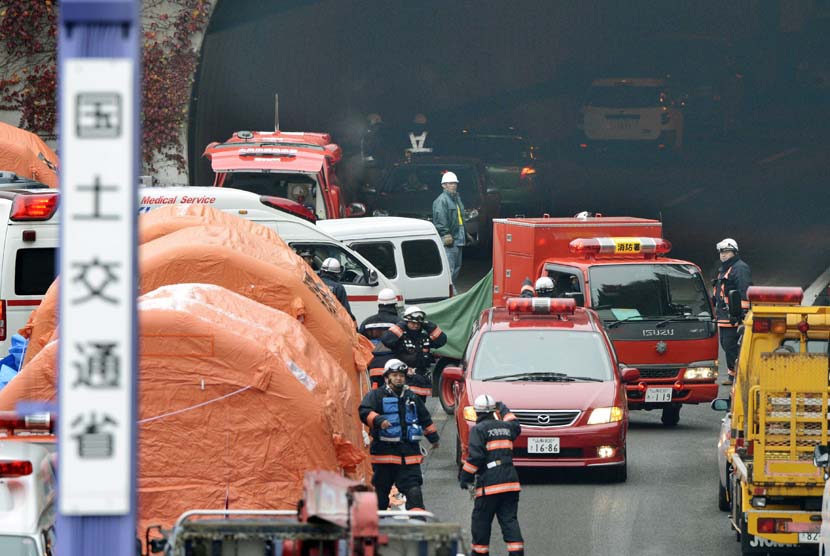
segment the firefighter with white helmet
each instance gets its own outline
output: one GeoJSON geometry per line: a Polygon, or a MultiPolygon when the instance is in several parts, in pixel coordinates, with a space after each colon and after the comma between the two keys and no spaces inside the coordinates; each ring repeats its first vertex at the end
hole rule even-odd
{"type": "Polygon", "coordinates": [[[324,260],[321,266],[320,273],[320,277],[323,281],[331,290],[340,303],[346,310],[353,320],[356,320],[352,312],[345,289],[340,282],[342,274],[342,267],[339,261],[333,257],[329,257],[324,260]]]}
{"type": "Polygon", "coordinates": [[[721,347],[723,348],[727,365],[728,378],[722,384],[729,385],[733,384],[735,373],[735,365],[739,350],[739,336],[738,327],[741,322],[735,322],[730,317],[729,302],[729,292],[734,290],[739,293],[743,312],[749,309],[749,302],[747,296],[747,290],[752,285],[751,268],[739,257],[739,250],[737,242],[731,238],[726,238],[716,244],[721,264],[713,286],[713,295],[721,347]]]}
{"type": "Polygon", "coordinates": [[[464,463],[459,476],[461,489],[467,489],[474,485],[475,501],[472,517],[471,529],[473,554],[488,555],[493,517],[497,517],[510,556],[524,556],[524,544],[518,520],[518,506],[520,487],[518,474],[512,462],[513,454],[513,443],[521,432],[521,426],[516,418],[505,405],[488,394],[481,394],[473,401],[477,424],[469,431],[468,456],[464,463]]]}
{"type": "Polygon", "coordinates": [[[412,369],[408,379],[408,386],[425,400],[431,393],[430,368],[433,362],[431,350],[439,348],[447,343],[447,337],[440,327],[426,319],[426,313],[417,306],[411,306],[406,309],[402,318],[381,337],[381,342],[387,347],[400,359],[408,364],[412,369]]]}
{"type": "Polygon", "coordinates": [[[443,192],[434,200],[432,210],[432,221],[443,241],[450,266],[453,283],[455,283],[462,264],[462,249],[466,242],[465,215],[465,209],[458,193],[459,182],[455,172],[446,171],[443,175],[441,181],[443,192]]]}
{"type": "Polygon", "coordinates": [[[387,361],[394,357],[394,352],[381,343],[381,336],[400,319],[397,306],[397,295],[391,288],[383,288],[378,295],[378,312],[366,318],[357,330],[366,337],[374,344],[373,357],[369,364],[370,381],[373,389],[383,386],[383,379],[384,367],[387,361]]]}
{"type": "Polygon", "coordinates": [[[546,297],[550,298],[554,297],[554,285],[552,279],[547,276],[542,276],[536,280],[535,284],[531,283],[530,278],[526,277],[523,282],[520,294],[520,297],[546,297]]]}
{"type": "Polygon", "coordinates": [[[376,488],[379,509],[384,510],[388,507],[390,490],[394,484],[406,498],[406,510],[425,510],[421,488],[423,481],[420,466],[423,459],[420,448],[420,440],[425,437],[431,444],[433,449],[438,448],[439,434],[424,403],[405,384],[408,365],[397,359],[391,359],[386,363],[384,371],[385,385],[366,394],[359,407],[360,420],[369,427],[372,438],[370,453],[373,470],[372,484],[376,488]]]}

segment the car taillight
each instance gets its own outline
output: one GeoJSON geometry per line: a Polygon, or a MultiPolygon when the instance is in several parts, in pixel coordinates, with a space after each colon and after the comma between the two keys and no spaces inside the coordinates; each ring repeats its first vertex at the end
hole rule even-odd
{"type": "Polygon", "coordinates": [[[535,168],[527,166],[527,167],[522,168],[521,172],[520,173],[520,179],[524,180],[529,178],[535,176],[536,172],[535,168]]]}
{"type": "Polygon", "coordinates": [[[57,193],[31,194],[30,195],[21,194],[14,197],[9,218],[14,221],[40,221],[50,219],[56,212],[59,198],[57,193]]]}
{"type": "Polygon", "coordinates": [[[31,462],[26,460],[13,460],[11,461],[0,461],[0,478],[16,478],[29,475],[33,473],[33,467],[31,462]]]}
{"type": "Polygon", "coordinates": [[[784,334],[786,331],[786,320],[784,319],[757,318],[753,320],[753,333],[765,333],[784,334]]]}
{"type": "Polygon", "coordinates": [[[7,317],[6,313],[7,311],[7,305],[6,300],[0,300],[0,341],[5,341],[7,334],[7,328],[6,323],[7,317]]]}
{"type": "Polygon", "coordinates": [[[760,533],[781,533],[788,532],[789,527],[788,527],[792,520],[788,518],[759,518],[757,521],[757,531],[760,533]]]}

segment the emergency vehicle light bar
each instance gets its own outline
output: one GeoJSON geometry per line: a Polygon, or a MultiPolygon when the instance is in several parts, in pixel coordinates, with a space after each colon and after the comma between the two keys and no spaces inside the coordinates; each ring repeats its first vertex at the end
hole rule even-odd
{"type": "Polygon", "coordinates": [[[31,475],[33,471],[33,467],[31,462],[26,460],[12,460],[10,461],[0,461],[0,478],[16,478],[31,475]]]}
{"type": "Polygon", "coordinates": [[[533,298],[508,298],[506,305],[508,312],[512,314],[524,313],[531,314],[574,314],[576,307],[576,303],[574,299],[568,298],[543,298],[535,297],[533,298]]]}
{"type": "Polygon", "coordinates": [[[247,147],[239,149],[238,156],[260,156],[289,157],[297,157],[297,149],[290,149],[266,147],[247,147]]]}
{"type": "Polygon", "coordinates": [[[779,287],[751,286],[747,291],[747,298],[750,303],[778,304],[783,305],[800,305],[803,299],[803,290],[799,287],[779,287]]]}
{"type": "Polygon", "coordinates": [[[6,412],[0,412],[0,430],[15,431],[27,431],[50,432],[54,432],[54,422],[50,413],[39,413],[22,416],[14,412],[6,412]]]}
{"type": "Polygon", "coordinates": [[[627,256],[659,255],[668,253],[672,247],[669,241],[661,238],[641,237],[601,237],[597,238],[578,238],[571,241],[568,248],[572,254],[585,256],[598,255],[627,256]]]}
{"type": "Polygon", "coordinates": [[[32,195],[20,194],[15,196],[11,207],[10,220],[17,221],[41,221],[50,219],[55,213],[57,209],[59,197],[57,193],[45,193],[32,195]]]}

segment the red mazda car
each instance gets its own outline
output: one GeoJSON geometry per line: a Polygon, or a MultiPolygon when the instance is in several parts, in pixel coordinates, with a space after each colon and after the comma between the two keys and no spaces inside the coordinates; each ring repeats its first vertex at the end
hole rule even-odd
{"type": "Polygon", "coordinates": [[[577,307],[573,299],[509,298],[506,308],[491,308],[482,312],[471,334],[461,367],[445,367],[443,377],[454,382],[458,437],[456,458],[459,466],[466,460],[469,432],[477,420],[472,401],[480,394],[489,394],[506,404],[522,425],[521,435],[513,444],[515,466],[525,467],[603,467],[603,474],[611,481],[625,481],[627,476],[626,438],[628,425],[628,414],[624,383],[639,380],[639,370],[620,367],[613,349],[600,320],[593,310],[577,307]]]}

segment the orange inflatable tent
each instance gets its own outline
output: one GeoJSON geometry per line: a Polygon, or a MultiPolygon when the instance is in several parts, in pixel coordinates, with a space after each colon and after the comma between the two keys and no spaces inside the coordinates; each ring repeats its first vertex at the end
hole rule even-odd
{"type": "MultiPolygon", "coordinates": [[[[327,287],[276,233],[264,226],[235,217],[209,207],[170,206],[151,212],[142,228],[143,239],[155,238],[141,246],[139,254],[142,293],[160,286],[183,282],[206,283],[221,285],[257,301],[284,311],[301,320],[322,345],[352,377],[355,385],[365,379],[364,372],[372,356],[370,342],[356,332],[354,323],[327,287]],[[164,219],[155,215],[163,211],[167,214],[164,219]],[[199,226],[200,221],[216,225],[199,226]]],[[[32,315],[28,324],[21,332],[31,340],[23,364],[28,363],[51,338],[56,328],[57,281],[48,290],[40,307],[32,315]]]]}
{"type": "Polygon", "coordinates": [[[22,129],[0,122],[0,170],[13,172],[19,176],[40,182],[52,188],[58,188],[58,178],[57,174],[58,158],[52,149],[37,135],[22,129]]]}
{"type": "MultiPolygon", "coordinates": [[[[365,480],[370,472],[357,413],[358,397],[337,364],[302,324],[286,314],[216,286],[182,284],[158,289],[139,299],[140,340],[139,387],[139,533],[154,522],[169,527],[184,510],[196,508],[293,508],[300,497],[304,471],[317,469],[349,472],[354,478],[365,480]]],[[[48,400],[55,399],[57,341],[50,342],[0,393],[0,409],[12,409],[18,399],[48,400]]]]}

